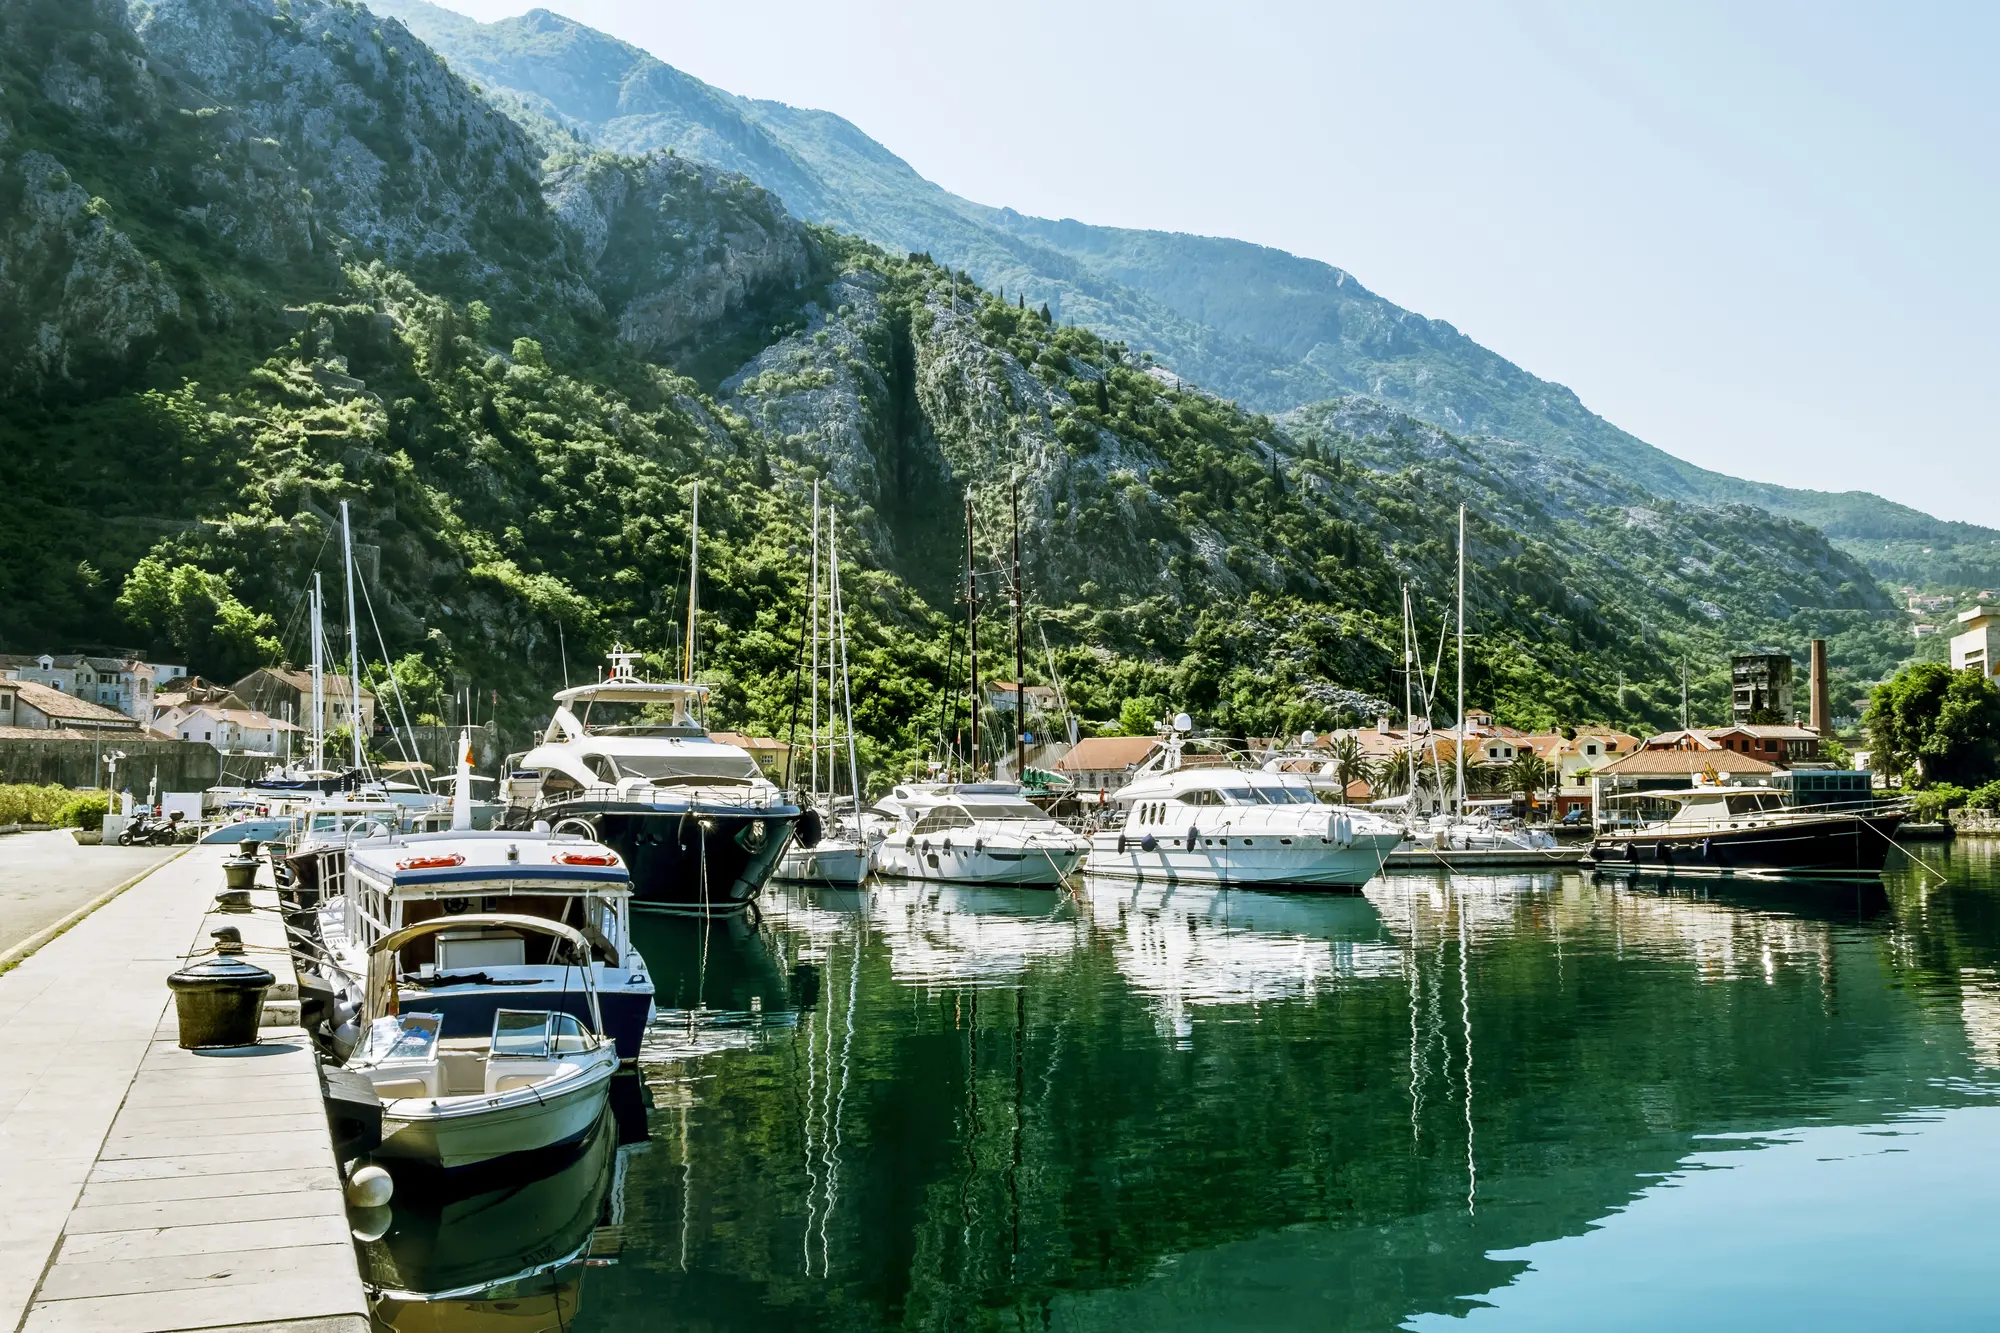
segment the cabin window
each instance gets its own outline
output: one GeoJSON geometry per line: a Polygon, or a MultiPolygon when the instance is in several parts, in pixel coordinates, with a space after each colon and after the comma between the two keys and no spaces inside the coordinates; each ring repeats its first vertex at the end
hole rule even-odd
{"type": "Polygon", "coordinates": [[[1183,792],[1179,798],[1185,804],[1198,807],[1207,806],[1218,806],[1224,804],[1223,798],[1219,792],[1207,789],[1199,789],[1183,792]]]}
{"type": "Polygon", "coordinates": [[[974,820],[984,820],[1039,821],[1045,818],[1043,812],[1031,803],[1024,801],[967,801],[964,808],[974,820]]]}
{"type": "Polygon", "coordinates": [[[558,770],[550,769],[543,774],[541,780],[541,793],[546,798],[560,799],[575,795],[581,791],[582,784],[568,774],[558,770]]]}
{"type": "Polygon", "coordinates": [[[923,815],[912,832],[921,835],[969,827],[973,821],[964,811],[955,806],[940,806],[923,815]]]}
{"type": "Polygon", "coordinates": [[[595,776],[602,782],[615,785],[618,779],[618,772],[611,760],[602,755],[589,755],[584,758],[587,765],[595,776]]]}

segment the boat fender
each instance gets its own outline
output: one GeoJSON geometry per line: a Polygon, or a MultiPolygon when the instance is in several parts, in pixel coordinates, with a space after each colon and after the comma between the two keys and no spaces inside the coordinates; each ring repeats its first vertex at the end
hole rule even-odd
{"type": "Polygon", "coordinates": [[[1711,839],[1704,838],[1700,845],[1700,850],[1702,858],[1706,860],[1710,858],[1710,849],[1711,839]]]}
{"type": "Polygon", "coordinates": [[[906,838],[906,850],[914,850],[916,846],[916,838],[912,835],[906,838]]]}
{"type": "Polygon", "coordinates": [[[942,839],[941,847],[946,854],[952,853],[952,841],[948,835],[942,839]]]}
{"type": "Polygon", "coordinates": [[[1186,850],[1190,852],[1195,851],[1198,845],[1198,828],[1191,825],[1187,832],[1186,839],[1186,850]]]}
{"type": "Polygon", "coordinates": [[[824,834],[824,824],[822,816],[816,808],[809,807],[801,813],[795,828],[795,841],[803,848],[810,849],[817,846],[824,834]]]}
{"type": "Polygon", "coordinates": [[[393,1180],[389,1173],[380,1166],[369,1164],[359,1166],[348,1175],[345,1185],[345,1193],[348,1201],[358,1207],[365,1208],[379,1207],[389,1203],[393,1192],[393,1180]]]}
{"type": "Polygon", "coordinates": [[[1122,854],[1126,851],[1127,843],[1126,835],[1122,832],[1117,833],[1117,840],[1116,847],[1117,853],[1122,854]]]}
{"type": "Polygon", "coordinates": [[[984,847],[983,838],[977,840],[976,838],[974,848],[975,852],[983,852],[984,847]]]}
{"type": "Polygon", "coordinates": [[[1140,840],[1140,845],[1143,850],[1150,853],[1156,850],[1158,845],[1157,840],[1153,834],[1148,833],[1140,840]]]}
{"type": "Polygon", "coordinates": [[[1332,841],[1344,847],[1351,843],[1353,835],[1352,822],[1344,815],[1335,815],[1330,822],[1328,831],[1332,841]]]}

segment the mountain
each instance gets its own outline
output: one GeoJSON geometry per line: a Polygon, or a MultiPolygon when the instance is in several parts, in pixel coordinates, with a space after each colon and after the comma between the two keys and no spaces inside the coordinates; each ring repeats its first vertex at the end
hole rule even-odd
{"type": "Polygon", "coordinates": [[[1538,378],[1440,321],[1402,310],[1330,264],[1235,240],[1035,218],[965,200],[926,180],[889,150],[837,115],[732,95],[672,68],[648,53],[544,9],[485,25],[422,0],[378,0],[376,10],[399,17],[461,72],[590,143],[626,153],[666,148],[746,174],[782,198],[795,214],[863,236],[894,252],[919,251],[1070,321],[1152,354],[1181,375],[1261,411],[1283,411],[1323,399],[1364,394],[1459,433],[1511,440],[1572,463],[1601,467],[1662,497],[1699,503],[1748,504],[1813,523],[1894,578],[1967,572],[1967,584],[2000,577],[2000,531],[1942,520],[1862,491],[1830,492],[1745,481],[1698,467],[1645,443],[1588,410],[1571,390],[1538,378]],[[1897,544],[1951,549],[1951,561],[1897,544]]]}
{"type": "Polygon", "coordinates": [[[401,25],[339,0],[0,0],[0,365],[0,476],[14,520],[0,527],[0,647],[129,644],[221,677],[277,657],[304,658],[300,595],[315,570],[337,575],[338,504],[350,502],[368,599],[359,610],[367,656],[393,664],[412,713],[440,712],[453,693],[492,700],[505,733],[523,741],[551,692],[621,640],[666,666],[679,656],[694,487],[701,487],[700,660],[720,725],[787,734],[802,624],[807,496],[820,479],[842,525],[864,762],[883,775],[949,736],[963,687],[963,496],[971,493],[982,638],[1009,641],[1003,567],[1011,484],[1019,482],[1033,676],[1055,669],[1087,720],[1187,708],[1226,732],[1275,734],[1366,718],[1400,695],[1400,585],[1415,586],[1425,636],[1435,634],[1453,572],[1457,504],[1469,505],[1474,696],[1516,722],[1666,723],[1678,710],[1681,662],[1695,663],[1698,704],[1720,709],[1722,684],[1702,667],[1738,645],[1834,637],[1843,691],[1878,675],[1901,651],[1900,617],[1866,570],[1807,525],[1748,509],[1692,505],[1524,446],[1458,437],[1364,398],[1324,403],[1275,419],[1250,412],[1086,328],[1057,322],[938,263],[804,221],[749,177],[678,153],[613,154],[576,141],[522,99],[483,96],[401,25]]]}

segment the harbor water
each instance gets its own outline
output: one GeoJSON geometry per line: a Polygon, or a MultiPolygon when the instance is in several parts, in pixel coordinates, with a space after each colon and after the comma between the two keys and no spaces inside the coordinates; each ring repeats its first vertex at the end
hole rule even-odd
{"type": "MultiPolygon", "coordinates": [[[[460,1273],[460,1299],[540,1327],[576,1329],[1255,1329],[1947,1327],[1991,1322],[1991,1205],[2000,1195],[2000,858],[1993,843],[1921,848],[1932,872],[1898,856],[1881,886],[1602,879],[1573,871],[1484,877],[1393,875],[1352,896],[1262,894],[1082,881],[1074,894],[883,885],[857,892],[771,891],[760,923],[651,916],[636,923],[660,996],[625,1125],[540,1182],[513,1181],[448,1205],[401,1204],[377,1257],[397,1248],[416,1287],[456,1208],[490,1235],[520,1233],[520,1262],[465,1266],[509,1281],[482,1293],[460,1273]]],[[[389,1304],[377,1313],[411,1329],[423,1307],[389,1304]]]]}

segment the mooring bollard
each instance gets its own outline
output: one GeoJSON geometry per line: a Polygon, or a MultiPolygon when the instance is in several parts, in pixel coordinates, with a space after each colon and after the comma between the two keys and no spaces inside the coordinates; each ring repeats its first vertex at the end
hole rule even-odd
{"type": "Polygon", "coordinates": [[[274,974],[244,959],[241,932],[234,927],[223,927],[211,933],[216,942],[214,956],[170,974],[167,982],[176,999],[179,1047],[192,1050],[237,1048],[255,1045],[264,996],[276,980],[274,974]]]}

